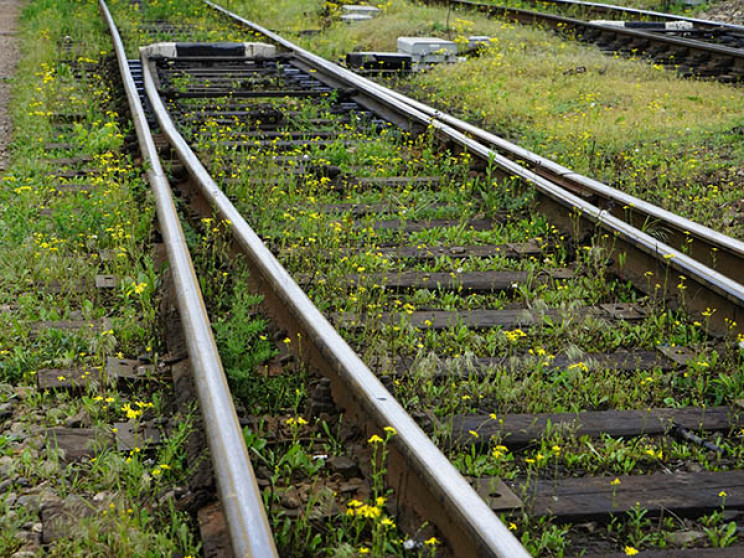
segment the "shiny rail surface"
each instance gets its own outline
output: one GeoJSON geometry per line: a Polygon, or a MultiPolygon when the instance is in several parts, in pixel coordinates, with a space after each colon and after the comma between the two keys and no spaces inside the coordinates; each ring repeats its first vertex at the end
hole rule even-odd
{"type": "Polygon", "coordinates": [[[366,427],[369,433],[378,433],[388,426],[394,427],[398,434],[392,439],[389,469],[398,498],[412,507],[416,513],[435,524],[458,556],[524,557],[529,555],[519,542],[435,445],[334,328],[287,272],[219,187],[177,130],[159,94],[153,79],[148,47],[142,50],[145,87],[159,125],[206,201],[214,208],[221,219],[231,222],[231,232],[246,258],[256,285],[264,296],[271,318],[294,337],[300,335],[303,340],[303,361],[309,362],[331,379],[335,398],[366,427]]]}
{"type": "Polygon", "coordinates": [[[660,12],[610,4],[578,1],[570,0],[528,0],[532,5],[554,5],[568,8],[575,7],[583,8],[590,13],[598,13],[610,15],[622,14],[635,17],[640,17],[657,20],[668,21],[686,21],[694,24],[706,29],[724,29],[744,33],[744,25],[716,21],[660,12]]]}
{"type": "Polygon", "coordinates": [[[278,556],[262,500],[213,336],[201,292],[165,173],[162,168],[138,92],[131,74],[121,38],[105,1],[99,0],[99,7],[111,34],[122,80],[135,126],[142,156],[147,168],[148,180],[155,197],[158,218],[177,295],[177,302],[208,441],[220,499],[225,515],[234,556],[263,557],[278,556]]]}
{"type": "Polygon", "coordinates": [[[721,335],[731,332],[730,323],[744,324],[744,287],[737,281],[744,271],[744,243],[581,175],[520,147],[347,70],[308,51],[254,22],[249,21],[210,1],[204,0],[208,5],[290,51],[329,79],[329,83],[338,83],[361,92],[377,105],[406,116],[401,121],[416,122],[422,128],[433,126],[450,141],[457,143],[485,161],[494,164],[506,174],[520,179],[536,188],[546,212],[570,229],[571,214],[579,213],[586,231],[599,227],[623,242],[618,251],[639,256],[616,261],[616,271],[620,277],[631,281],[643,292],[648,283],[644,275],[650,270],[663,276],[670,269],[691,279],[697,285],[689,291],[694,296],[680,297],[690,312],[701,314],[711,308],[719,309],[711,320],[711,331],[721,335]],[[651,223],[672,233],[663,241],[643,232],[640,228],[651,223]],[[725,274],[711,267],[714,262],[725,274]]]}
{"type": "MultiPolygon", "coordinates": [[[[734,82],[744,80],[744,49],[730,47],[723,44],[647,31],[632,28],[610,26],[551,13],[533,11],[468,0],[424,0],[429,4],[444,4],[459,8],[475,10],[490,16],[497,16],[528,25],[541,24],[561,34],[569,34],[586,41],[598,43],[605,46],[609,50],[644,53],[655,58],[660,63],[676,67],[686,76],[712,77],[725,82],[734,82]]],[[[729,30],[738,36],[742,33],[737,29],[729,30]]],[[[716,27],[725,31],[728,28],[716,27]]]]}

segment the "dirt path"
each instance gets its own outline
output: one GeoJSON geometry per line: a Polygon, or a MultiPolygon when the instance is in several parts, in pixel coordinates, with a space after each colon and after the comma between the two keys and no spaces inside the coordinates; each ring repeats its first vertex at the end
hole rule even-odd
{"type": "Polygon", "coordinates": [[[11,122],[7,113],[7,107],[10,96],[11,80],[19,55],[17,44],[16,29],[16,23],[21,10],[21,0],[0,0],[0,172],[4,171],[7,165],[6,154],[6,148],[11,138],[12,130],[11,122]]]}

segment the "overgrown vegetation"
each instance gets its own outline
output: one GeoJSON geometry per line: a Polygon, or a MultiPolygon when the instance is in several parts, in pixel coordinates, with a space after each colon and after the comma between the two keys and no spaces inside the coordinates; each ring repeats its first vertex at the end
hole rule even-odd
{"type": "Polygon", "coordinates": [[[423,101],[459,115],[562,164],[741,239],[742,223],[737,217],[744,154],[741,149],[742,99],[730,86],[706,80],[678,79],[673,68],[601,53],[596,47],[561,38],[549,31],[485,18],[473,12],[423,6],[401,0],[386,4],[380,17],[350,26],[337,20],[328,20],[318,1],[314,11],[308,6],[300,22],[289,19],[290,12],[273,12],[273,3],[232,1],[233,9],[265,26],[285,29],[323,29],[320,35],[295,37],[298,44],[336,61],[351,51],[395,51],[397,36],[436,36],[462,42],[469,36],[491,36],[489,46],[464,63],[443,65],[395,84],[423,101]]]}
{"type": "MultiPolygon", "coordinates": [[[[721,344],[708,338],[706,316],[690,317],[666,307],[670,285],[685,284],[683,277],[647,275],[652,296],[645,297],[607,273],[606,260],[615,247],[609,237],[579,238],[557,230],[534,212],[530,193],[471,171],[469,158],[442,152],[430,132],[414,137],[355,116],[339,123],[330,109],[335,96],[320,102],[293,100],[293,118],[286,130],[312,130],[316,118],[326,122],[329,139],[323,149],[266,145],[256,150],[234,149],[234,141],[249,138],[255,127],[250,119],[236,120],[227,128],[203,113],[199,100],[181,101],[193,123],[183,128],[233,201],[307,291],[411,411],[425,410],[440,420],[458,413],[482,413],[492,419],[503,413],[730,405],[744,390],[741,353],[733,334],[721,344]],[[471,271],[526,270],[529,280],[501,292],[478,294],[437,286],[395,291],[384,280],[411,270],[458,274],[471,271]],[[597,353],[629,348],[653,350],[662,345],[690,347],[696,356],[681,370],[657,368],[615,371],[595,360],[597,353]],[[389,247],[499,245],[532,239],[542,247],[538,257],[458,258],[446,254],[423,262],[389,253],[389,247]],[[456,311],[515,308],[523,310],[528,326],[481,330],[458,323],[443,328],[416,319],[416,312],[435,308],[456,311]],[[581,310],[605,302],[636,302],[646,313],[639,321],[607,322],[581,310]],[[438,181],[433,188],[416,188],[409,183],[368,185],[361,178],[430,176],[438,181]],[[543,272],[568,267],[574,272],[571,280],[534,280],[543,272]],[[408,230],[406,225],[429,219],[449,219],[449,224],[408,230]],[[476,358],[503,358],[486,370],[475,370],[472,361],[476,358]],[[489,227],[470,226],[476,219],[492,219],[489,227]],[[558,356],[570,359],[566,366],[551,365],[558,356]],[[374,208],[364,213],[353,207],[366,204],[374,208]]],[[[729,173],[726,156],[738,161],[741,146],[715,135],[723,129],[735,136],[740,100],[727,87],[709,82],[680,81],[668,72],[639,61],[608,58],[545,33],[463,16],[450,21],[456,37],[487,33],[499,39],[477,60],[432,70],[400,85],[427,93],[427,99],[467,115],[575,168],[711,220],[736,193],[731,183],[699,191],[700,176],[729,173]],[[557,68],[544,62],[548,51],[559,63],[557,68]]],[[[309,548],[317,554],[364,552],[362,548],[384,555],[375,541],[385,515],[375,499],[340,502],[347,518],[365,508],[373,521],[357,527],[328,512],[334,502],[328,494],[310,489],[303,499],[293,500],[292,487],[328,482],[316,457],[338,451],[334,424],[301,411],[307,394],[287,389],[295,380],[281,377],[268,379],[265,386],[280,386],[268,403],[244,402],[250,413],[261,414],[245,436],[271,490],[265,492],[283,549],[309,548]],[[287,501],[306,506],[294,523],[285,519],[287,501]],[[314,529],[335,535],[318,540],[314,529]]],[[[659,436],[591,439],[563,429],[549,432],[529,448],[511,451],[497,439],[451,450],[451,457],[465,475],[502,477],[528,488],[533,481],[594,474],[608,477],[664,471],[740,469],[742,465],[742,436],[735,432],[710,437],[722,453],[659,436]]],[[[447,33],[446,11],[395,2],[373,23],[347,27],[331,19],[328,6],[310,12],[324,32],[305,43],[334,57],[350,49],[392,49],[396,35],[447,33]]],[[[698,545],[729,545],[736,541],[729,522],[719,511],[694,521],[651,521],[641,506],[597,529],[606,546],[633,554],[640,548],[665,547],[690,528],[705,529],[698,545]]],[[[220,306],[217,334],[241,381],[241,344],[264,347],[252,309],[256,300],[239,293],[240,271],[210,261],[212,279],[205,282],[220,306]]],[[[559,556],[580,550],[581,528],[526,514],[505,518],[534,554],[559,556]]],[[[291,30],[313,26],[272,7],[262,12],[278,19],[261,17],[262,3],[229,5],[268,26],[291,30]]],[[[434,429],[434,438],[451,448],[447,423],[434,429]]],[[[194,26],[209,28],[199,7],[189,7],[194,26]]],[[[218,227],[209,222],[197,234],[206,239],[218,227]]],[[[279,109],[287,99],[263,102],[279,109]]],[[[187,89],[190,81],[184,76],[177,86],[187,89]]],[[[209,99],[217,107],[229,99],[209,99]]],[[[208,251],[220,245],[207,240],[208,251]]],[[[279,343],[302,342],[288,337],[279,343]]]]}
{"type": "Polygon", "coordinates": [[[13,80],[12,114],[15,130],[10,152],[11,164],[0,179],[0,402],[13,410],[0,435],[3,487],[0,496],[0,555],[8,556],[19,550],[37,553],[40,505],[78,506],[46,549],[46,556],[128,556],[196,555],[199,547],[190,517],[175,509],[165,493],[186,481],[193,463],[187,462],[182,446],[198,417],[189,409],[177,412],[159,447],[137,447],[127,454],[111,447],[117,421],[133,423],[133,428],[174,411],[167,408],[167,389],[155,375],[161,346],[155,321],[160,277],[149,250],[154,212],[140,168],[126,153],[125,141],[132,131],[111,78],[119,74],[112,61],[109,43],[94,2],[33,0],[24,5],[19,38],[23,56],[13,80]],[[72,459],[45,437],[47,428],[70,426],[91,427],[97,451],[90,459],[72,459]],[[154,366],[143,389],[128,388],[106,380],[107,359],[131,358],[154,366]],[[81,378],[101,376],[88,387],[42,390],[37,387],[37,375],[44,369],[59,370],[57,380],[63,382],[68,371],[88,370],[81,378]],[[114,275],[115,287],[96,289],[96,275],[114,275]]]}

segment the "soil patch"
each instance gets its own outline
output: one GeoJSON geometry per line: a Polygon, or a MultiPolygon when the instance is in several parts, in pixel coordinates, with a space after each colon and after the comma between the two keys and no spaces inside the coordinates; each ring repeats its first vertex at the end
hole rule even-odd
{"type": "Polygon", "coordinates": [[[0,0],[0,173],[7,168],[7,147],[11,140],[12,132],[12,127],[7,110],[8,103],[10,98],[11,82],[19,56],[16,37],[16,22],[21,10],[21,0],[0,0]]]}

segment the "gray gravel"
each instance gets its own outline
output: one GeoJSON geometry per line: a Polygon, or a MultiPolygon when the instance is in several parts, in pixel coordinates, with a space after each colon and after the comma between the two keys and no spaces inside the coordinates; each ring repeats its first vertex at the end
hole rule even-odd
{"type": "Polygon", "coordinates": [[[695,17],[730,23],[744,25],[744,0],[728,0],[709,7],[706,11],[700,13],[695,17]]]}

